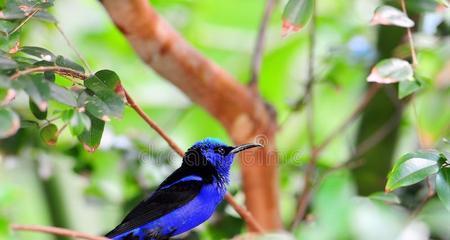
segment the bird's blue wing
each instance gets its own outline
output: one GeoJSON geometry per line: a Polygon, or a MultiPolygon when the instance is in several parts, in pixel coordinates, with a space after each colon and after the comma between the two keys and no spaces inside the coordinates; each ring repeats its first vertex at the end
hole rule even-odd
{"type": "Polygon", "coordinates": [[[201,178],[197,177],[187,176],[176,181],[171,181],[170,184],[163,184],[147,199],[143,201],[134,208],[117,227],[107,234],[105,236],[111,238],[130,231],[145,224],[153,221],[188,203],[198,195],[204,183],[201,178]]]}

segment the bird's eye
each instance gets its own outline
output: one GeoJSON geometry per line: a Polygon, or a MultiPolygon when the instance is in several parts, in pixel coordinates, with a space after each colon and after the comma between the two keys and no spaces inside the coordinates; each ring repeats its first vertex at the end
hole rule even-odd
{"type": "Polygon", "coordinates": [[[225,155],[225,149],[222,147],[218,147],[216,150],[216,152],[222,155],[225,155]]]}

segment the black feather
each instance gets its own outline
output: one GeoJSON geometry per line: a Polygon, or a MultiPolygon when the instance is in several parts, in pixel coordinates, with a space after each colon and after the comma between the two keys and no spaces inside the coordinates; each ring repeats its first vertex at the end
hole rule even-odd
{"type": "Polygon", "coordinates": [[[119,235],[134,229],[159,218],[164,215],[186,204],[196,197],[200,191],[203,185],[203,181],[184,181],[175,184],[167,188],[157,190],[147,199],[143,201],[134,208],[117,227],[105,236],[111,238],[119,235]]]}
{"type": "Polygon", "coordinates": [[[212,183],[214,178],[220,179],[216,169],[203,155],[200,149],[193,147],[187,151],[183,160],[182,166],[179,168],[163,181],[156,191],[145,200],[139,203],[135,208],[131,210],[121,223],[114,229],[105,236],[111,238],[132,230],[145,224],[157,219],[174,210],[179,208],[188,203],[198,195],[203,185],[212,183]],[[202,181],[198,181],[192,180],[179,182],[175,184],[175,182],[189,176],[197,176],[201,177],[202,181]]]}

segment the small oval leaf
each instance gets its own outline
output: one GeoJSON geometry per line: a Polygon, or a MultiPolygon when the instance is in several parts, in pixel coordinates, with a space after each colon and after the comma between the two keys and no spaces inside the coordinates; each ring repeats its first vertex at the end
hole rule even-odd
{"type": "Polygon", "coordinates": [[[69,121],[69,126],[71,131],[74,136],[77,136],[81,134],[85,130],[89,131],[91,126],[91,121],[90,119],[85,113],[77,111],[74,111],[74,112],[69,121]]]}
{"type": "Polygon", "coordinates": [[[49,145],[53,145],[57,142],[58,134],[58,129],[56,125],[54,124],[48,124],[47,126],[43,127],[40,131],[40,135],[42,140],[49,145]]]}
{"type": "Polygon", "coordinates": [[[42,60],[47,62],[51,62],[55,60],[55,56],[53,53],[46,49],[39,47],[29,46],[25,46],[20,49],[20,51],[27,54],[38,58],[42,60]]]}
{"type": "Polygon", "coordinates": [[[289,0],[284,9],[283,14],[282,36],[286,36],[290,33],[300,31],[308,23],[311,18],[313,12],[314,6],[314,0],[289,0]]]}
{"type": "Polygon", "coordinates": [[[397,189],[397,188],[414,184],[423,180],[427,177],[438,172],[439,168],[438,162],[440,157],[438,153],[434,152],[415,152],[413,153],[408,153],[401,157],[399,161],[397,161],[388,176],[388,180],[386,186],[386,191],[388,192],[397,189]]]}
{"type": "Polygon", "coordinates": [[[13,135],[17,132],[20,127],[20,119],[18,115],[13,111],[7,108],[0,108],[0,123],[1,121],[0,128],[0,139],[9,137],[13,135]]]}
{"type": "Polygon", "coordinates": [[[16,91],[14,89],[10,89],[0,88],[0,107],[4,106],[8,104],[14,99],[16,95],[16,91]]]}
{"type": "Polygon", "coordinates": [[[17,63],[13,60],[5,56],[0,55],[0,70],[6,70],[13,69],[17,68],[17,63]]]}
{"type": "Polygon", "coordinates": [[[97,149],[100,144],[104,128],[105,122],[101,120],[96,118],[89,114],[86,115],[90,118],[91,125],[89,130],[85,129],[82,134],[78,136],[79,141],[83,144],[84,149],[89,152],[93,152],[97,149]]]}
{"type": "Polygon", "coordinates": [[[41,111],[37,105],[31,100],[31,97],[29,100],[29,106],[32,113],[37,119],[42,120],[46,119],[47,115],[47,110],[41,111]]]}
{"type": "Polygon", "coordinates": [[[56,58],[55,63],[57,65],[63,67],[69,68],[74,70],[80,72],[84,73],[85,72],[83,67],[80,65],[70,60],[65,58],[62,56],[58,55],[56,58]]]}
{"type": "Polygon", "coordinates": [[[412,81],[403,81],[399,83],[398,91],[398,95],[399,99],[405,98],[406,97],[418,91],[422,88],[422,85],[420,81],[416,80],[412,81]]]}
{"type": "Polygon", "coordinates": [[[86,110],[94,116],[104,121],[109,121],[112,117],[121,118],[123,111],[125,105],[121,98],[114,92],[110,90],[104,90],[97,92],[95,96],[89,96],[87,99],[86,110]]]}
{"type": "Polygon", "coordinates": [[[436,177],[436,181],[435,182],[437,195],[448,211],[450,211],[450,166],[446,165],[443,165],[439,171],[436,177]]]}
{"type": "Polygon", "coordinates": [[[367,79],[368,82],[375,82],[379,83],[386,84],[394,83],[404,81],[414,81],[414,74],[412,66],[406,61],[400,59],[394,58],[386,59],[381,61],[375,65],[367,79]]]}
{"type": "Polygon", "coordinates": [[[384,25],[392,25],[401,27],[410,28],[414,26],[414,21],[413,21],[404,13],[400,10],[394,7],[385,5],[377,8],[374,13],[371,23],[375,25],[379,24],[384,25]]]}

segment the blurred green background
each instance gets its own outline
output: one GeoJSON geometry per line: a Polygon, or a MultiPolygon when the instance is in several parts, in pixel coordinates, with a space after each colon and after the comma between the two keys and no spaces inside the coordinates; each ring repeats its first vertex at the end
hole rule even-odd
{"type": "MultiPolygon", "coordinates": [[[[126,108],[122,119],[108,122],[99,150],[94,153],[85,152],[75,138],[66,130],[55,146],[49,147],[40,141],[37,130],[23,129],[15,136],[0,142],[0,239],[56,239],[50,235],[30,233],[11,233],[8,223],[51,225],[65,227],[95,234],[104,234],[118,223],[126,212],[180,164],[180,160],[156,134],[130,108],[126,108]]],[[[221,125],[200,107],[194,104],[179,90],[158,76],[139,59],[126,40],[114,26],[100,3],[90,0],[58,0],[50,11],[55,16],[63,30],[86,59],[93,70],[112,69],[121,77],[122,83],[149,115],[179,144],[184,148],[205,137],[215,137],[231,143],[221,125]]],[[[314,88],[315,118],[314,131],[317,142],[321,142],[346,119],[362,98],[367,87],[366,79],[371,67],[380,56],[381,45],[395,42],[389,35],[379,34],[379,28],[369,25],[373,11],[382,2],[347,0],[319,0],[315,67],[317,83],[314,88]]],[[[350,171],[345,169],[326,175],[314,195],[311,215],[293,234],[300,239],[428,239],[450,239],[450,215],[436,198],[431,200],[415,220],[410,219],[408,210],[424,197],[426,190],[421,183],[399,192],[404,206],[382,204],[357,195],[361,191],[350,171]]],[[[293,219],[297,197],[303,186],[303,166],[309,158],[309,145],[306,134],[306,115],[304,110],[292,111],[292,104],[303,96],[308,64],[308,30],[281,39],[281,14],[286,1],[279,1],[270,22],[261,73],[260,90],[265,100],[276,108],[280,130],[277,136],[277,143],[280,156],[280,202],[283,222],[287,224],[293,219]]],[[[394,152],[379,160],[380,165],[389,165],[405,153],[419,148],[416,128],[418,123],[430,147],[449,150],[449,146],[442,139],[450,136],[450,10],[436,12],[434,1],[411,1],[410,5],[418,25],[415,35],[419,61],[417,75],[424,76],[426,85],[414,99],[414,104],[406,105],[394,140],[387,146],[380,145],[379,152],[385,147],[394,152]],[[416,120],[413,105],[418,113],[416,120]]],[[[151,2],[158,12],[204,55],[226,69],[242,83],[247,83],[250,76],[250,60],[265,2],[261,0],[155,0],[151,2]]],[[[75,60],[76,56],[53,25],[34,20],[24,26],[21,45],[40,46],[75,60]]],[[[230,238],[246,231],[245,227],[235,212],[224,204],[213,218],[188,236],[193,239],[215,239],[230,238]]],[[[357,119],[352,125],[338,136],[324,151],[319,160],[319,168],[326,169],[341,165],[354,153],[362,119],[357,119]]],[[[231,191],[243,202],[238,164],[233,167],[231,191]]],[[[27,98],[19,94],[12,106],[26,118],[33,118],[27,107],[27,98]]],[[[395,43],[390,54],[400,56],[408,49],[406,42],[395,43]]],[[[388,106],[378,105],[375,116],[385,117],[391,114],[388,106]]]]}

